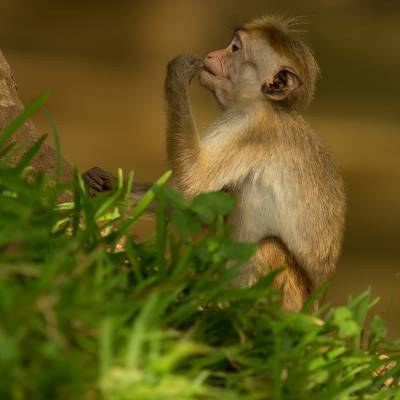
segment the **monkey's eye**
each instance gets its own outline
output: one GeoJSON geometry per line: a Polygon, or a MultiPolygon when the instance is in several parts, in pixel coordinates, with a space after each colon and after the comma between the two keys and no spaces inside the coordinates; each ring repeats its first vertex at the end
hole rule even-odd
{"type": "Polygon", "coordinates": [[[232,49],[232,52],[235,52],[241,49],[242,48],[242,44],[239,38],[235,37],[233,41],[231,49],[232,49]]]}

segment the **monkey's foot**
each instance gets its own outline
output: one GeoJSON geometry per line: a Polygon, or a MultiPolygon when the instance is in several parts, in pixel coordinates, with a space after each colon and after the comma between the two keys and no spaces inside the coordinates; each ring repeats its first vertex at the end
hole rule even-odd
{"type": "Polygon", "coordinates": [[[113,178],[112,174],[106,171],[99,167],[93,167],[88,170],[84,173],[82,175],[83,180],[85,184],[87,190],[90,196],[95,196],[102,192],[108,191],[112,189],[113,185],[113,178]]]}

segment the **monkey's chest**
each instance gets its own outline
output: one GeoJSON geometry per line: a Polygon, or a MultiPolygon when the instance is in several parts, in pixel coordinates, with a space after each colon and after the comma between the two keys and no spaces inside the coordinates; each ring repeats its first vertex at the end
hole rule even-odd
{"type": "Polygon", "coordinates": [[[273,236],[279,236],[280,232],[280,223],[282,210],[274,188],[266,182],[256,181],[249,179],[237,190],[233,192],[236,199],[236,206],[229,218],[234,230],[234,235],[237,240],[253,242],[257,242],[266,237],[273,236]]]}

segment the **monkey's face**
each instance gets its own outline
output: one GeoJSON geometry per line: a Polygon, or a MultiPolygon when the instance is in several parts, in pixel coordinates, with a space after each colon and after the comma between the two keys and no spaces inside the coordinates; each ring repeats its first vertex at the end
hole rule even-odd
{"type": "Polygon", "coordinates": [[[300,86],[301,82],[289,60],[276,52],[259,32],[251,32],[244,30],[239,30],[226,48],[209,53],[204,60],[204,67],[200,74],[200,83],[213,93],[221,107],[225,109],[241,103],[267,100],[274,101],[286,99],[293,90],[300,86]]]}

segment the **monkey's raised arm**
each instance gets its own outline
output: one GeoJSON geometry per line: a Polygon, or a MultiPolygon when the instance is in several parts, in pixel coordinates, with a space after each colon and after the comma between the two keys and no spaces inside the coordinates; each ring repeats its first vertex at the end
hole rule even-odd
{"type": "Polygon", "coordinates": [[[200,70],[203,63],[200,57],[187,54],[183,54],[176,57],[168,64],[165,85],[166,111],[167,117],[167,130],[166,134],[167,144],[167,154],[170,165],[177,179],[189,169],[197,158],[199,153],[199,137],[196,129],[188,99],[188,88],[190,83],[193,78],[200,70]]]}
{"type": "MultiPolygon", "coordinates": [[[[241,145],[232,140],[218,140],[214,143],[205,143],[201,141],[195,126],[188,97],[188,91],[189,85],[194,76],[199,72],[203,64],[199,57],[185,54],[176,57],[168,64],[165,85],[165,89],[167,120],[167,155],[176,183],[185,196],[190,198],[202,192],[221,190],[228,186],[234,185],[242,178],[248,174],[257,156],[248,148],[241,148],[237,151],[241,145]]],[[[220,132],[223,137],[225,132],[220,132]]]]}

